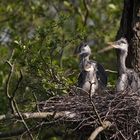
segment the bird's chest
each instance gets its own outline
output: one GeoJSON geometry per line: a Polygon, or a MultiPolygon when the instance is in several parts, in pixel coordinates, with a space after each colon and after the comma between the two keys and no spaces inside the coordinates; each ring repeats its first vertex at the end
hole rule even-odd
{"type": "Polygon", "coordinates": [[[88,92],[95,92],[95,91],[98,87],[98,83],[96,79],[97,78],[87,78],[85,83],[84,83],[82,88],[88,92]]]}

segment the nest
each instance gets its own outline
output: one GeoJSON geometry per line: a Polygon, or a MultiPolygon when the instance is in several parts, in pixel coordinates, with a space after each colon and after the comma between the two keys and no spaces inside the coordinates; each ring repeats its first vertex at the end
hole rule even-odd
{"type": "MultiPolygon", "coordinates": [[[[111,127],[107,129],[104,133],[108,139],[119,140],[123,139],[130,140],[139,140],[140,138],[140,94],[137,92],[133,92],[130,90],[128,90],[122,93],[114,93],[109,91],[105,93],[103,94],[105,95],[95,95],[91,97],[87,94],[81,94],[73,93],[65,96],[61,96],[50,98],[49,100],[41,102],[39,105],[41,111],[52,112],[56,112],[53,114],[57,114],[59,112],[63,112],[62,116],[57,118],[57,120],[61,120],[65,122],[69,121],[72,122],[76,122],[77,126],[76,129],[81,129],[87,127],[92,127],[93,130],[100,126],[100,122],[99,120],[100,118],[102,122],[107,121],[111,122],[111,127]]],[[[56,119],[55,116],[54,119],[56,119]]]]}

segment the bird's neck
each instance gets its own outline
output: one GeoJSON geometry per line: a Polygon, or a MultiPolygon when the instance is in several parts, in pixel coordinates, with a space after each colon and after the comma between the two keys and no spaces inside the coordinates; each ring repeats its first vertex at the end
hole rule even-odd
{"type": "Polygon", "coordinates": [[[88,62],[90,54],[86,53],[85,53],[81,55],[80,56],[80,62],[83,61],[87,60],[88,62]]]}
{"type": "Polygon", "coordinates": [[[83,70],[85,62],[88,61],[89,61],[89,56],[83,56],[85,57],[80,56],[80,69],[83,70]]]}
{"type": "Polygon", "coordinates": [[[125,61],[126,63],[127,52],[123,51],[120,52],[120,58],[119,56],[120,61],[119,59],[120,64],[119,68],[120,66],[119,73],[122,74],[126,72],[126,68],[125,61]]]}
{"type": "Polygon", "coordinates": [[[80,56],[80,62],[89,61],[89,55],[85,56],[80,56]]]}
{"type": "Polygon", "coordinates": [[[95,76],[96,78],[95,73],[95,71],[91,71],[93,70],[89,71],[89,79],[90,81],[94,80],[95,82],[95,76]]]}

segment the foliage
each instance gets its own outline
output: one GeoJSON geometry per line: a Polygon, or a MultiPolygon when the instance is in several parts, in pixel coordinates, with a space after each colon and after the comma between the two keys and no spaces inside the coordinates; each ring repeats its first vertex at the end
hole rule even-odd
{"type": "MultiPolygon", "coordinates": [[[[99,0],[81,0],[77,1],[71,0],[60,0],[58,1],[54,0],[50,1],[40,0],[30,0],[26,1],[16,0],[13,1],[9,0],[3,0],[0,4],[0,13],[1,11],[0,20],[1,25],[0,28],[0,66],[0,113],[2,114],[9,111],[8,101],[5,94],[5,86],[9,71],[9,67],[5,62],[10,59],[10,62],[15,65],[15,67],[10,84],[10,93],[14,91],[19,75],[20,69],[22,72],[23,78],[16,95],[16,99],[21,111],[30,111],[35,109],[36,101],[40,101],[56,95],[61,95],[68,92],[70,87],[76,84],[79,71],[78,68],[78,61],[73,54],[75,47],[84,41],[92,40],[95,42],[92,46],[93,58],[102,63],[107,68],[115,70],[115,63],[114,52],[99,56],[96,52],[105,46],[107,41],[114,40],[119,24],[122,6],[122,0],[108,0],[103,1],[99,0]],[[13,57],[10,56],[14,50],[13,57]]],[[[116,75],[112,74],[110,76],[109,83],[114,83],[116,75]]]]}

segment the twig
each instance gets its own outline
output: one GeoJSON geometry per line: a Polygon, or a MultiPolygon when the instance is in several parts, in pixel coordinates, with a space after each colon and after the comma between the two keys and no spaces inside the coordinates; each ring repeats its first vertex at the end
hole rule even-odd
{"type": "Polygon", "coordinates": [[[27,130],[27,132],[28,132],[31,139],[34,140],[34,139],[31,133],[30,132],[30,131],[25,121],[20,112],[16,102],[14,98],[15,98],[16,92],[21,82],[22,78],[22,73],[20,70],[20,77],[17,83],[16,87],[10,96],[9,90],[11,78],[14,70],[14,64],[12,65],[10,61],[12,58],[14,54],[14,49],[12,53],[12,54],[8,62],[7,60],[6,62],[10,67],[10,72],[8,76],[8,78],[6,84],[6,93],[8,99],[9,99],[11,110],[12,108],[12,113],[15,114],[16,114],[17,111],[17,113],[21,119],[22,121],[22,122],[27,130]]]}
{"type": "Polygon", "coordinates": [[[0,139],[10,138],[11,140],[11,137],[18,136],[25,132],[27,130],[24,128],[20,128],[6,132],[0,132],[0,139]]]}
{"type": "Polygon", "coordinates": [[[94,130],[88,140],[95,140],[95,139],[100,132],[106,129],[106,128],[111,126],[111,122],[107,121],[104,121],[104,123],[101,119],[100,115],[99,115],[97,110],[93,99],[91,94],[93,94],[91,92],[92,88],[92,84],[94,84],[90,82],[90,89],[89,93],[90,97],[89,95],[90,101],[91,103],[96,116],[97,116],[99,122],[101,126],[100,126],[94,130]]]}
{"type": "Polygon", "coordinates": [[[15,100],[13,100],[14,105],[17,113],[20,118],[21,118],[22,122],[26,129],[31,139],[32,140],[34,140],[33,135],[31,133],[29,128],[28,127],[28,126],[23,117],[19,110],[18,106],[15,100]]]}
{"type": "Polygon", "coordinates": [[[107,69],[104,71],[117,74],[119,72],[111,70],[109,70],[111,69],[107,69]]]}
{"type": "Polygon", "coordinates": [[[81,8],[72,4],[71,4],[74,9],[81,17],[83,24],[85,20],[85,18],[81,10],[81,8]]]}
{"type": "Polygon", "coordinates": [[[84,18],[84,27],[86,25],[89,14],[89,8],[87,2],[86,4],[86,0],[83,0],[83,4],[85,8],[86,12],[84,18]]]}
{"type": "MultiPolygon", "coordinates": [[[[21,128],[23,127],[19,128],[18,128],[14,130],[13,130],[6,132],[8,131],[4,132],[0,132],[0,139],[11,138],[12,137],[16,137],[20,135],[21,135],[21,137],[26,133],[27,132],[26,128],[21,128]]],[[[42,128],[43,122],[41,122],[41,124],[36,125],[30,128],[30,131],[34,131],[40,127],[41,126],[42,128]]],[[[21,139],[23,138],[20,138],[20,140],[21,139]]]]}
{"type": "Polygon", "coordinates": [[[16,92],[18,89],[23,77],[22,72],[20,69],[20,76],[17,83],[16,87],[12,93],[12,98],[14,98],[16,94],[16,92]]]}
{"type": "MultiPolygon", "coordinates": [[[[62,117],[68,117],[66,118],[70,117],[68,116],[66,111],[60,111],[55,113],[55,117],[54,115],[54,111],[50,112],[32,112],[34,113],[28,112],[24,113],[20,113],[24,119],[41,119],[49,117],[53,116],[51,117],[54,119],[56,119],[62,117]]],[[[14,119],[20,119],[20,115],[19,117],[18,113],[14,114],[8,114],[0,115],[0,121],[8,120],[16,118],[14,119]]]]}
{"type": "Polygon", "coordinates": [[[101,126],[105,127],[103,125],[103,123],[99,115],[94,102],[91,94],[93,93],[91,93],[92,87],[92,83],[90,83],[90,87],[89,96],[91,104],[92,104],[93,110],[95,113],[101,126]]]}
{"type": "Polygon", "coordinates": [[[36,96],[34,92],[33,95],[33,96],[35,100],[36,104],[36,108],[39,113],[40,111],[38,104],[38,101],[36,96]]]}
{"type": "Polygon", "coordinates": [[[107,128],[111,126],[111,123],[108,121],[104,121],[103,124],[103,126],[100,126],[94,130],[88,139],[89,140],[95,140],[95,139],[99,133],[106,129],[107,128]]]}
{"type": "Polygon", "coordinates": [[[10,80],[11,80],[12,75],[14,67],[13,68],[12,64],[8,61],[5,62],[10,66],[10,71],[8,75],[8,77],[6,83],[6,95],[9,100],[11,97],[9,93],[10,80]]]}
{"type": "Polygon", "coordinates": [[[12,65],[10,61],[6,61],[6,62],[9,66],[10,67],[10,71],[8,75],[8,77],[6,83],[6,89],[5,87],[6,91],[6,95],[9,101],[10,106],[12,113],[15,113],[16,112],[13,104],[13,98],[10,94],[9,91],[11,78],[14,70],[14,65],[12,65]]]}
{"type": "Polygon", "coordinates": [[[128,140],[127,139],[122,132],[118,129],[117,124],[116,127],[117,130],[120,134],[124,140],[128,140]]]}

